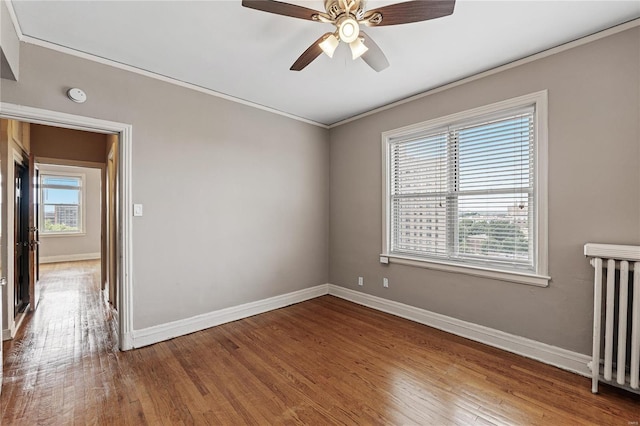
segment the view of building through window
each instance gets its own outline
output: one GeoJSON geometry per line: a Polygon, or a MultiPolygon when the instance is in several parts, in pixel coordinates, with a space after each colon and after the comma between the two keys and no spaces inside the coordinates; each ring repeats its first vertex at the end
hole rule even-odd
{"type": "Polygon", "coordinates": [[[421,134],[396,139],[390,143],[390,173],[391,253],[413,255],[476,263],[483,262],[502,263],[529,269],[534,268],[533,251],[533,211],[529,208],[533,203],[534,190],[533,185],[534,112],[532,107],[516,112],[508,112],[503,116],[486,121],[438,128],[421,134]]]}
{"type": "Polygon", "coordinates": [[[73,233],[82,231],[81,210],[81,198],[82,178],[78,176],[41,175],[42,207],[42,219],[41,232],[46,233],[73,233]]]}
{"type": "Polygon", "coordinates": [[[460,253],[490,255],[496,257],[512,257],[525,259],[528,257],[529,243],[528,209],[526,205],[515,204],[509,207],[505,213],[503,210],[491,212],[478,212],[462,213],[458,223],[458,241],[460,253]]]}

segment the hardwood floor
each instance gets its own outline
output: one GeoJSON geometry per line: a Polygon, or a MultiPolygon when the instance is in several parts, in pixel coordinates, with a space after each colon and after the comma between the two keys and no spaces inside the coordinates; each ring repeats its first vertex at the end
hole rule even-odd
{"type": "Polygon", "coordinates": [[[632,425],[640,421],[640,396],[602,385],[600,395],[591,395],[589,379],[329,296],[316,299],[129,352],[118,352],[112,317],[98,290],[99,262],[76,262],[44,266],[42,273],[43,292],[39,310],[30,316],[16,340],[5,343],[4,386],[0,402],[0,424],[120,424],[419,424],[423,425],[478,424],[558,425],[563,424],[632,425]]]}

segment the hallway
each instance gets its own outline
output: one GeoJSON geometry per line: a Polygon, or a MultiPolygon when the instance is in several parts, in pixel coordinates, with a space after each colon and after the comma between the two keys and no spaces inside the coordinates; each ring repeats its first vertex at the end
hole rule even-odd
{"type": "Polygon", "coordinates": [[[116,323],[106,307],[99,289],[100,260],[78,262],[41,264],[41,276],[42,294],[38,310],[30,315],[14,340],[5,343],[4,384],[2,395],[2,424],[20,419],[28,423],[45,422],[60,424],[75,421],[79,423],[91,423],[101,416],[99,411],[106,408],[102,403],[109,394],[117,394],[114,378],[120,376],[116,357],[117,339],[114,328],[116,323]]]}

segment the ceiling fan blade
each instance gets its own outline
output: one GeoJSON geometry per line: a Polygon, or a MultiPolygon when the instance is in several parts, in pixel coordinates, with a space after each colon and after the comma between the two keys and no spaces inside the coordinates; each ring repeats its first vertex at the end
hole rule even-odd
{"type": "Polygon", "coordinates": [[[376,26],[396,25],[429,20],[453,14],[455,4],[455,0],[415,0],[394,4],[376,9],[370,10],[366,12],[363,19],[366,20],[378,12],[382,17],[381,23],[371,23],[376,26]]]}
{"type": "Polygon", "coordinates": [[[377,72],[379,72],[385,69],[390,65],[386,57],[380,48],[367,34],[360,30],[360,34],[364,39],[364,44],[368,49],[361,57],[369,66],[377,72]]]}
{"type": "Polygon", "coordinates": [[[242,6],[253,9],[286,16],[309,20],[317,20],[313,17],[323,14],[321,12],[300,6],[273,0],[242,0],[242,6]]]}
{"type": "Polygon", "coordinates": [[[324,39],[333,33],[329,32],[323,35],[304,51],[291,67],[290,70],[295,71],[300,71],[303,69],[318,57],[323,51],[319,45],[324,39]]]}

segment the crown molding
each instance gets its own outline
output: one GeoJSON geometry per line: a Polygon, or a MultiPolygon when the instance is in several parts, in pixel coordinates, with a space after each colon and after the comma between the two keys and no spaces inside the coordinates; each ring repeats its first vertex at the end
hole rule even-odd
{"type": "Polygon", "coordinates": [[[67,47],[44,40],[30,36],[24,34],[21,29],[11,0],[4,0],[6,4],[17,35],[20,42],[30,44],[98,63],[147,77],[216,97],[251,107],[325,129],[329,129],[328,125],[321,123],[288,113],[263,105],[220,92],[164,75],[140,68],[67,47]]]}
{"type": "Polygon", "coordinates": [[[23,41],[24,35],[22,32],[21,28],[17,19],[17,16],[13,7],[12,1],[10,0],[3,0],[6,5],[9,12],[10,18],[13,24],[14,28],[14,29],[19,40],[19,41],[23,41]]]}

